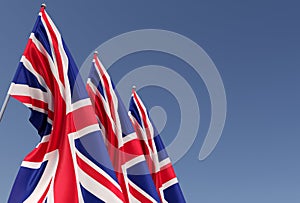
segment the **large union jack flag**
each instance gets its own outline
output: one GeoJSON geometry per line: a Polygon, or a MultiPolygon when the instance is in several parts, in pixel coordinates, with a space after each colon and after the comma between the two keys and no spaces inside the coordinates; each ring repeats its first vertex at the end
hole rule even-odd
{"type": "Polygon", "coordinates": [[[147,159],[148,166],[151,171],[152,175],[156,188],[159,193],[162,202],[177,203],[185,203],[185,200],[172,165],[160,136],[152,123],[145,106],[140,98],[133,87],[132,95],[130,100],[129,111],[129,115],[139,138],[144,141],[144,154],[146,155],[147,159]]]}
{"type": "Polygon", "coordinates": [[[97,52],[94,55],[93,63],[87,83],[87,89],[95,110],[108,150],[120,184],[125,197],[125,202],[136,202],[147,203],[160,202],[160,200],[151,176],[149,172],[140,141],[137,136],[132,125],[126,110],[107,72],[97,56],[97,52]]]}
{"type": "Polygon", "coordinates": [[[86,92],[84,84],[80,77],[75,63],[58,30],[46,12],[44,7],[42,7],[35,25],[28,42],[9,91],[10,95],[30,108],[31,112],[30,121],[41,136],[41,140],[33,151],[28,154],[23,161],[13,186],[8,202],[15,203],[25,202],[32,203],[44,202],[69,203],[86,202],[90,203],[97,202],[124,202],[124,197],[109,158],[93,108],[86,92]]]}

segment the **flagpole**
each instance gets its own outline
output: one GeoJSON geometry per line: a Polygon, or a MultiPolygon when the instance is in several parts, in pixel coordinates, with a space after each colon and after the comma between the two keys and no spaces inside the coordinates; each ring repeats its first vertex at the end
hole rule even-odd
{"type": "MultiPolygon", "coordinates": [[[[9,96],[8,92],[5,98],[4,102],[1,108],[0,115],[0,123],[2,119],[8,103],[10,98],[10,94],[9,96]]],[[[40,7],[42,7],[46,8],[46,4],[44,3],[40,5],[42,6],[40,7]]]]}
{"type": "Polygon", "coordinates": [[[0,112],[0,123],[2,119],[2,118],[8,103],[10,98],[10,96],[8,93],[6,96],[3,104],[0,112]]]}
{"type": "MultiPolygon", "coordinates": [[[[6,96],[0,112],[0,123],[2,119],[8,103],[10,98],[10,96],[8,93],[6,96]]],[[[44,3],[40,5],[42,6],[40,7],[42,7],[46,8],[46,4],[44,3]]]]}

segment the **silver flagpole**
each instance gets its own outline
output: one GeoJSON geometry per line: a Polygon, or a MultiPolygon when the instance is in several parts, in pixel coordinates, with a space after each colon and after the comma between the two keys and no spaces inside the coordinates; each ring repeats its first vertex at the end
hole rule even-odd
{"type": "Polygon", "coordinates": [[[3,104],[0,112],[0,123],[1,121],[6,108],[9,101],[10,96],[8,93],[6,96],[3,104]]]}
{"type": "MultiPolygon", "coordinates": [[[[10,94],[9,96],[8,92],[6,96],[0,112],[0,123],[3,117],[3,115],[5,111],[10,98],[10,94]]],[[[46,8],[46,4],[44,3],[40,6],[46,8]]]]}

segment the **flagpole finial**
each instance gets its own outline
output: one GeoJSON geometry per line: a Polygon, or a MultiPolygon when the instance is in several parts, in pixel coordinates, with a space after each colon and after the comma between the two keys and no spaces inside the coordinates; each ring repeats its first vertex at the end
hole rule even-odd
{"type": "Polygon", "coordinates": [[[44,3],[42,3],[41,6],[42,7],[46,9],[46,4],[44,3]]]}
{"type": "Polygon", "coordinates": [[[94,54],[97,55],[98,55],[98,51],[94,51],[94,54]]]}
{"type": "Polygon", "coordinates": [[[135,92],[136,90],[136,86],[134,84],[132,87],[132,92],[135,92]]]}

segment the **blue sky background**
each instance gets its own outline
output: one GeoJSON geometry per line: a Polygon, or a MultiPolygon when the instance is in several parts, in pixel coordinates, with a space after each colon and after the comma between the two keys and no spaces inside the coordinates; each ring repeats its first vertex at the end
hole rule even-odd
{"type": "MultiPolygon", "coordinates": [[[[79,67],[93,50],[108,39],[129,31],[148,28],[169,30],[188,37],[202,47],[215,63],[224,83],[227,97],[227,118],[221,139],[213,153],[204,161],[198,161],[199,151],[209,126],[210,116],[209,97],[202,79],[194,74],[187,64],[169,55],[149,52],[133,54],[115,63],[110,71],[112,77],[117,84],[125,71],[133,67],[155,64],[168,66],[179,72],[186,67],[182,73],[192,87],[197,97],[201,111],[201,120],[199,133],[193,145],[186,155],[174,165],[187,202],[196,203],[200,202],[211,203],[229,202],[234,203],[267,203],[296,203],[300,202],[300,67],[300,2],[291,0],[282,1],[272,0],[235,1],[231,0],[225,1],[156,1],[103,1],[99,0],[77,1],[67,1],[49,0],[47,10],[59,29],[79,67]],[[123,67],[122,71],[118,71],[118,67],[123,67]]],[[[0,101],[3,101],[37,16],[42,1],[12,1],[0,2],[0,101]]],[[[34,148],[39,138],[28,121],[29,111],[22,105],[11,99],[0,127],[1,140],[0,145],[0,202],[6,201],[17,171],[24,156],[34,148]]],[[[169,117],[167,124],[162,134],[166,144],[170,143],[178,129],[178,104],[168,92],[153,88],[145,89],[139,91],[148,107],[159,105],[165,106],[169,117]],[[165,95],[157,98],[156,94],[165,95]]]]}

